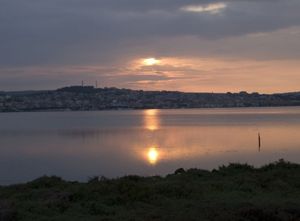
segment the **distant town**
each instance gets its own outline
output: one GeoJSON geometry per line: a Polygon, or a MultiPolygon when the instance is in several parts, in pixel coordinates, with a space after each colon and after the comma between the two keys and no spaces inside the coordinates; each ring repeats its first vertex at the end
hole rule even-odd
{"type": "Polygon", "coordinates": [[[49,111],[78,111],[101,110],[124,109],[165,109],[188,108],[213,108],[236,107],[257,107],[280,106],[300,106],[300,92],[285,93],[277,94],[270,94],[248,93],[244,91],[237,93],[189,93],[173,91],[150,91],[110,88],[96,88],[92,86],[71,86],[55,90],[39,91],[0,92],[0,112],[49,111]]]}

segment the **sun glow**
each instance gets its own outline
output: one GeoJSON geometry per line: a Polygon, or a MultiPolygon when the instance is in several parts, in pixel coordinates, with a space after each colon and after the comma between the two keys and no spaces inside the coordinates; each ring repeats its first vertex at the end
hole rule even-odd
{"type": "Polygon", "coordinates": [[[157,162],[159,157],[159,153],[157,149],[154,147],[152,147],[148,150],[147,154],[148,162],[153,165],[155,165],[157,162]]]}
{"type": "Polygon", "coordinates": [[[147,59],[143,59],[143,65],[150,66],[156,65],[160,63],[160,61],[158,59],[154,58],[145,58],[147,59]]]}

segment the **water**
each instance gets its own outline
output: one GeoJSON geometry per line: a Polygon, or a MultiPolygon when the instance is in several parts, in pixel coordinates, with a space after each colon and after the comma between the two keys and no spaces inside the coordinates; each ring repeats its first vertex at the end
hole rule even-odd
{"type": "Polygon", "coordinates": [[[300,163],[300,107],[287,107],[283,108],[252,108],[218,109],[168,110],[105,111],[101,112],[61,112],[39,113],[0,113],[0,184],[7,184],[25,182],[43,175],[56,175],[68,180],[77,180],[84,181],[95,175],[101,175],[109,177],[116,177],[131,174],[146,175],[163,175],[174,172],[174,170],[181,167],[186,168],[196,167],[206,169],[211,169],[230,162],[248,163],[258,166],[283,158],[287,160],[300,163]],[[258,132],[261,136],[261,148],[258,147],[258,132]]]}

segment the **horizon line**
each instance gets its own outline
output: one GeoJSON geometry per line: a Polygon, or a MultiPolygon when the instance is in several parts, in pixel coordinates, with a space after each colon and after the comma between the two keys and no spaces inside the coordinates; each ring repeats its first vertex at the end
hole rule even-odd
{"type": "Polygon", "coordinates": [[[230,91],[218,92],[210,91],[212,92],[205,91],[199,92],[201,91],[188,91],[168,90],[152,90],[136,89],[126,88],[113,86],[109,86],[95,87],[95,85],[69,85],[71,86],[67,86],[59,87],[55,89],[35,89],[15,90],[11,90],[7,91],[3,90],[4,91],[0,90],[0,93],[12,93],[31,92],[37,92],[54,91],[65,88],[72,87],[91,87],[94,89],[106,89],[104,88],[110,89],[129,90],[135,91],[154,92],[171,92],[188,93],[211,94],[209,93],[216,94],[225,94],[229,93],[236,94],[242,93],[244,92],[248,94],[252,94],[257,93],[261,95],[268,95],[283,94],[296,93],[300,93],[300,88],[299,91],[290,91],[280,92],[268,93],[264,93],[257,91],[250,92],[245,90],[243,90],[235,92],[230,91]]]}

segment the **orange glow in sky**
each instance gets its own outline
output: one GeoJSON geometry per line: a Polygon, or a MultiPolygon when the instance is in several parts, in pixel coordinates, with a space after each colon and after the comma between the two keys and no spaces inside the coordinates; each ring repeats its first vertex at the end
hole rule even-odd
{"type": "Polygon", "coordinates": [[[300,66],[298,60],[278,60],[275,62],[271,60],[235,59],[229,59],[206,57],[161,57],[160,59],[154,58],[147,58],[145,59],[139,58],[131,60],[126,68],[127,74],[138,80],[131,81],[126,87],[145,90],[172,90],[188,92],[238,92],[242,91],[266,93],[270,93],[292,91],[298,91],[300,78],[299,72],[300,66]]]}

